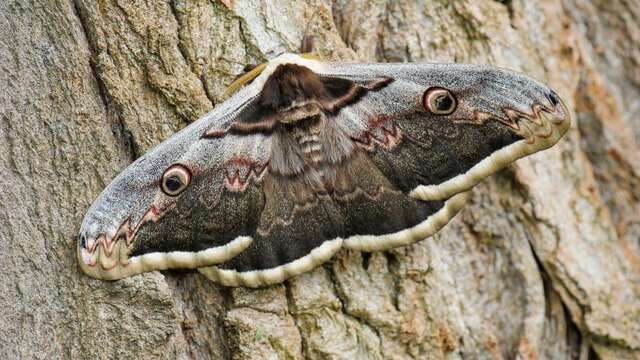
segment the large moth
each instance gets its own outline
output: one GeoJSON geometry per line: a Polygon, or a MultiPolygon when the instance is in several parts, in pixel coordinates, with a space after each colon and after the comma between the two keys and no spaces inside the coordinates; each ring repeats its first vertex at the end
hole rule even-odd
{"type": "Polygon", "coordinates": [[[283,54],[252,73],[255,78],[216,109],[154,148],[125,169],[102,193],[84,217],[76,249],[82,270],[91,276],[103,279],[118,279],[148,271],[175,268],[196,268],[211,279],[224,285],[256,287],[277,283],[313,268],[328,260],[342,247],[366,251],[383,250],[420,241],[440,230],[460,210],[471,187],[515,160],[554,145],[570,127],[569,112],[557,94],[544,85],[521,74],[485,66],[454,64],[388,64],[328,63],[293,54],[283,54]]]}

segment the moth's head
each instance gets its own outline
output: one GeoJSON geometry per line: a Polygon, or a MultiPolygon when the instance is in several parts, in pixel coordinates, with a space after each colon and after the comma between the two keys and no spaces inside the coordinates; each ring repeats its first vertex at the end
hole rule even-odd
{"type": "Polygon", "coordinates": [[[193,139],[186,139],[182,132],[166,141],[167,146],[159,146],[134,162],[109,184],[92,205],[83,220],[77,242],[77,247],[79,262],[84,272],[93,277],[104,279],[118,279],[147,271],[171,268],[193,268],[217,263],[239,252],[248,246],[249,238],[240,238],[225,246],[221,239],[202,238],[207,230],[191,224],[212,224],[207,218],[216,201],[216,193],[210,190],[216,174],[205,174],[209,161],[215,161],[211,155],[212,149],[194,148],[195,152],[203,155],[197,156],[185,151],[182,144],[192,143],[193,139]]]}

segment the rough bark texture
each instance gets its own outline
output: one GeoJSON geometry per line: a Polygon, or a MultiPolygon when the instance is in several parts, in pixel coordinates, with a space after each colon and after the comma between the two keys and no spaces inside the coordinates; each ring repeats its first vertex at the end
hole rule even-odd
{"type": "Polygon", "coordinates": [[[640,0],[445,1],[437,0],[318,0],[296,1],[192,0],[138,1],[128,0],[5,0],[0,3],[0,256],[4,273],[0,280],[0,359],[115,358],[282,359],[568,358],[640,358],[640,0]],[[223,90],[245,64],[260,62],[283,51],[295,51],[305,32],[315,36],[318,53],[325,59],[384,61],[447,61],[489,63],[523,71],[551,84],[574,109],[574,125],[567,137],[552,149],[523,160],[476,188],[472,203],[439,235],[409,247],[372,254],[345,251],[325,266],[278,286],[259,290],[222,288],[194,272],[155,272],[111,283],[84,277],[75,260],[75,239],[83,215],[102,188],[130,161],[221,102],[223,90]]]}

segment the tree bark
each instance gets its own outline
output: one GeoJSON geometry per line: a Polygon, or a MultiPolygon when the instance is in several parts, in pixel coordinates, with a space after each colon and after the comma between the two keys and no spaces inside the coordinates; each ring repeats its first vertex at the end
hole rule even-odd
{"type": "Polygon", "coordinates": [[[53,359],[61,358],[330,359],[523,358],[609,359],[640,358],[640,0],[443,1],[433,0],[299,0],[295,1],[195,0],[140,1],[112,0],[7,0],[0,2],[0,258],[4,275],[0,280],[0,359],[53,359]],[[262,62],[282,52],[296,52],[304,33],[314,36],[318,54],[326,60],[385,61],[427,61],[488,63],[525,72],[553,86],[573,110],[574,123],[568,135],[552,149],[524,159],[475,188],[472,202],[440,234],[411,246],[375,253],[344,251],[326,265],[277,286],[256,290],[219,287],[193,271],[153,272],[114,282],[95,280],[82,274],[75,259],[75,241],[83,215],[104,186],[133,159],[221,103],[224,89],[246,64],[262,62]]]}

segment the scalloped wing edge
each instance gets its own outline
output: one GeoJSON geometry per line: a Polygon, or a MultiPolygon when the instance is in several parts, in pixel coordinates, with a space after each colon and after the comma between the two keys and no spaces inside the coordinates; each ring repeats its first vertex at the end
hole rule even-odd
{"type": "MultiPolygon", "coordinates": [[[[111,258],[113,265],[112,267],[103,268],[101,263],[96,263],[92,266],[80,260],[80,266],[85,273],[89,273],[94,277],[104,280],[116,280],[142,273],[151,271],[184,268],[193,269],[223,263],[233,258],[249,247],[253,241],[252,237],[242,236],[236,238],[227,244],[195,252],[176,251],[164,253],[160,252],[150,253],[126,259],[126,246],[123,241],[119,241],[111,258]]],[[[96,256],[109,256],[104,253],[104,249],[98,248],[96,256]]],[[[80,256],[79,249],[78,256],[80,256]]]]}
{"type": "Polygon", "coordinates": [[[354,250],[365,251],[380,251],[414,243],[423,240],[439,231],[455,216],[468,200],[470,193],[466,192],[457,195],[447,200],[442,208],[419,224],[407,229],[394,233],[377,236],[371,235],[355,235],[346,239],[338,238],[326,241],[308,254],[289,263],[269,269],[242,272],[214,267],[198,268],[198,271],[214,282],[227,286],[241,286],[254,288],[276,284],[308,271],[327,261],[343,247],[354,250]]]}

